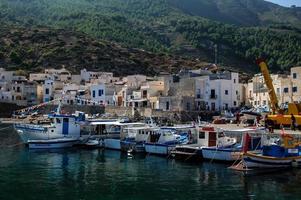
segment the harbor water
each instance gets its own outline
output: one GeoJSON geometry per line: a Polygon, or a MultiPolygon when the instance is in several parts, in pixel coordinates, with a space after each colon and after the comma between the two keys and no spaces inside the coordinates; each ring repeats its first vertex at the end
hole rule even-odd
{"type": "Polygon", "coordinates": [[[6,142],[17,142],[16,136],[11,130],[0,132],[1,145],[0,150],[0,200],[11,199],[15,200],[68,199],[98,200],[113,199],[149,200],[160,199],[184,200],[193,199],[221,199],[225,200],[236,199],[271,199],[275,200],[286,199],[301,199],[301,168],[283,172],[244,176],[240,173],[227,169],[230,164],[220,164],[205,162],[198,164],[193,164],[178,162],[174,160],[153,156],[136,156],[108,150],[81,150],[77,149],[33,151],[19,144],[13,145],[6,142]]]}

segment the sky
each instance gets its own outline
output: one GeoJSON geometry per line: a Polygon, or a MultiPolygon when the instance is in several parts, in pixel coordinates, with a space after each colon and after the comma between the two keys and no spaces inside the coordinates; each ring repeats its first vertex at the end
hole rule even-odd
{"type": "Polygon", "coordinates": [[[284,6],[290,7],[292,5],[300,6],[301,8],[301,0],[265,0],[268,1],[284,6]]]}

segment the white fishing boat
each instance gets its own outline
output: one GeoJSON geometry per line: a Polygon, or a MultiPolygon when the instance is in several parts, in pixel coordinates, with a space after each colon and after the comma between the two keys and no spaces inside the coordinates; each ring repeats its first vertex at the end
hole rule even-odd
{"type": "Polygon", "coordinates": [[[96,138],[100,139],[102,144],[104,148],[116,150],[121,150],[121,140],[125,139],[124,138],[124,135],[120,134],[124,131],[121,130],[123,130],[130,127],[134,127],[145,126],[145,124],[143,123],[127,123],[117,119],[112,119],[114,120],[94,120],[87,123],[86,126],[88,126],[90,130],[90,137],[92,138],[96,138]]]}
{"type": "Polygon", "coordinates": [[[251,139],[250,142],[249,150],[253,150],[258,149],[262,147],[262,138],[263,140],[262,134],[265,134],[266,132],[264,128],[259,128],[255,127],[253,128],[249,128],[229,130],[223,130],[223,132],[218,134],[218,137],[217,135],[219,141],[213,146],[207,147],[203,147],[202,150],[202,154],[204,159],[214,160],[221,161],[236,161],[241,159],[242,155],[242,151],[243,137],[246,133],[250,134],[251,139]],[[226,136],[227,135],[232,135],[232,137],[231,138],[226,136]],[[236,143],[236,141],[240,141],[238,140],[242,141],[240,143],[236,143]]]}
{"type": "Polygon", "coordinates": [[[205,126],[198,129],[196,142],[192,144],[182,145],[177,145],[175,149],[171,153],[174,158],[179,160],[190,161],[201,161],[203,158],[203,149],[207,147],[215,147],[218,145],[221,147],[228,147],[233,145],[236,144],[236,139],[225,136],[222,130],[209,126],[205,126]]]}
{"type": "Polygon", "coordinates": [[[80,112],[76,112],[74,115],[64,114],[51,114],[47,115],[47,118],[50,119],[51,123],[50,125],[27,124],[15,124],[14,127],[21,139],[23,143],[28,144],[28,141],[45,140],[49,140],[63,138],[72,138],[79,139],[80,135],[81,127],[81,123],[84,123],[85,119],[84,113],[80,112]]]}
{"type": "Polygon", "coordinates": [[[145,147],[144,145],[145,143],[148,139],[150,134],[154,132],[159,130],[159,128],[155,126],[150,126],[146,124],[144,126],[130,127],[123,129],[122,133],[121,133],[123,136],[123,138],[120,143],[121,145],[121,151],[125,152],[138,153],[144,153],[145,151],[145,147]]]}
{"type": "Polygon", "coordinates": [[[146,153],[152,154],[163,155],[169,155],[171,151],[175,149],[176,145],[181,144],[185,144],[189,143],[191,133],[191,129],[197,130],[195,126],[187,126],[183,127],[179,126],[180,127],[165,127],[158,129],[160,130],[153,131],[149,133],[148,138],[144,145],[146,153]],[[185,128],[187,132],[182,132],[185,128]]]}
{"type": "Polygon", "coordinates": [[[72,147],[78,143],[79,141],[78,139],[70,138],[60,138],[56,139],[38,140],[28,140],[28,145],[30,149],[52,149],[65,148],[72,147]]]}

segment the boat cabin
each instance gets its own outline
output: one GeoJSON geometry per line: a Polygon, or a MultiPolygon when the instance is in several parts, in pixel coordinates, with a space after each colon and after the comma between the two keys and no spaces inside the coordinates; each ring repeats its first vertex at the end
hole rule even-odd
{"type": "Polygon", "coordinates": [[[67,137],[80,137],[81,123],[85,121],[85,114],[81,112],[77,112],[73,115],[65,114],[49,114],[48,117],[51,121],[51,125],[49,128],[49,132],[52,133],[61,134],[67,137]]]}
{"type": "Polygon", "coordinates": [[[220,138],[225,137],[224,133],[222,131],[218,130],[217,130],[213,127],[201,127],[198,134],[198,146],[203,146],[210,147],[217,146],[218,142],[217,142],[219,137],[220,138]]]}

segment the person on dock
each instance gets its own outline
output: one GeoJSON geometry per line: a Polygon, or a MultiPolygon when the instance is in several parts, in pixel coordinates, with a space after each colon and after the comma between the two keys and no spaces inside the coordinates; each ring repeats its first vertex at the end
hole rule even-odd
{"type": "Polygon", "coordinates": [[[292,113],[291,116],[291,130],[295,131],[296,129],[296,119],[294,115],[292,113]]]}
{"type": "Polygon", "coordinates": [[[240,123],[240,113],[238,111],[236,114],[236,121],[238,127],[240,123]]]}

